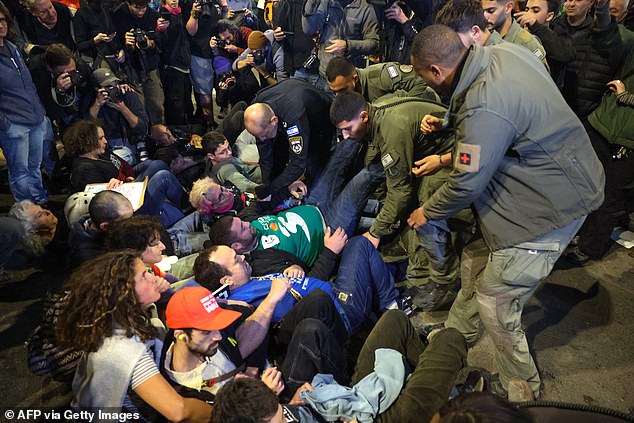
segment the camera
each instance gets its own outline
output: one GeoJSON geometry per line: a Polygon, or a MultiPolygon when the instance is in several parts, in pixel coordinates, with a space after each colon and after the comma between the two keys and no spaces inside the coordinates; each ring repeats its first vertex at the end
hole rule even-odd
{"type": "Polygon", "coordinates": [[[265,54],[264,50],[256,50],[252,52],[254,59],[254,64],[258,66],[264,63],[265,61],[265,54]]]}
{"type": "Polygon", "coordinates": [[[171,12],[164,7],[161,7],[159,10],[160,16],[162,19],[167,20],[169,21],[171,16],[172,16],[171,12]]]}
{"type": "Polygon", "coordinates": [[[202,7],[207,6],[211,6],[215,8],[215,12],[218,16],[222,16],[222,7],[218,4],[216,0],[198,0],[198,2],[201,6],[202,7]]]}
{"type": "Polygon", "coordinates": [[[220,48],[225,48],[227,44],[226,40],[217,38],[216,41],[217,47],[220,48]]]}
{"type": "Polygon", "coordinates": [[[79,86],[83,85],[84,82],[84,78],[82,74],[76,69],[69,72],[68,72],[71,82],[74,86],[79,86]]]}
{"type": "Polygon", "coordinates": [[[313,68],[313,67],[317,61],[318,57],[318,50],[316,46],[312,49],[312,50],[310,54],[303,64],[302,67],[307,70],[313,68]]]}
{"type": "Polygon", "coordinates": [[[219,82],[225,82],[227,85],[227,89],[232,89],[235,87],[236,83],[234,76],[232,71],[228,71],[219,75],[219,79],[218,77],[219,82]]]}
{"type": "Polygon", "coordinates": [[[148,42],[146,36],[146,32],[142,29],[137,28],[133,30],[135,41],[135,43],[139,49],[146,49],[148,46],[148,42]]]}
{"type": "Polygon", "coordinates": [[[124,93],[122,89],[117,86],[109,86],[104,88],[108,96],[109,101],[117,103],[120,102],[124,101],[124,93]]]}

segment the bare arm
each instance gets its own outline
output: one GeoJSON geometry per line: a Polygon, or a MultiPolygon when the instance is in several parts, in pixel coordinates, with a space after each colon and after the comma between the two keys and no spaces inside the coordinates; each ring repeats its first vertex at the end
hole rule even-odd
{"type": "Polygon", "coordinates": [[[238,343],[238,347],[243,358],[248,356],[262,343],[268,332],[272,316],[277,304],[286,294],[290,287],[290,283],[288,279],[284,278],[273,279],[270,291],[266,298],[260,304],[249,318],[247,318],[243,324],[239,326],[236,332],[236,336],[238,343]]]}
{"type": "Polygon", "coordinates": [[[156,410],[168,420],[176,422],[197,422],[206,423],[210,420],[212,407],[208,404],[199,400],[180,396],[161,374],[156,374],[135,388],[134,391],[148,404],[156,410]]]}

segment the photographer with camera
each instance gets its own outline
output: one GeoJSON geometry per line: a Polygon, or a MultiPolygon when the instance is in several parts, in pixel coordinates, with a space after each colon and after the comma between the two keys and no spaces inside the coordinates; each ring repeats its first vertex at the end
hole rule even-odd
{"type": "Polygon", "coordinates": [[[92,76],[97,90],[96,98],[89,109],[88,118],[102,122],[105,134],[109,141],[110,147],[120,156],[133,166],[136,162],[136,144],[137,138],[144,136],[148,131],[149,122],[140,95],[127,85],[122,83],[109,69],[102,68],[94,71],[92,76]]]}
{"type": "Polygon", "coordinates": [[[91,71],[89,66],[79,59],[75,58],[71,51],[62,44],[53,44],[48,46],[44,54],[44,61],[33,61],[30,69],[39,96],[45,109],[47,115],[55,126],[61,131],[78,119],[84,116],[90,106],[94,89],[90,81],[91,77],[91,71]]]}
{"type": "MultiPolygon", "coordinates": [[[[183,125],[187,123],[185,107],[187,103],[187,97],[191,95],[190,69],[191,57],[189,38],[186,32],[183,12],[178,0],[163,0],[162,5],[159,11],[161,17],[159,21],[163,20],[167,25],[157,25],[159,46],[161,50],[160,61],[160,73],[163,84],[165,97],[165,117],[168,125],[183,125]]],[[[189,21],[193,20],[190,14],[189,21]]]]}
{"type": "Polygon", "coordinates": [[[212,92],[214,85],[214,72],[212,48],[210,45],[211,35],[215,33],[215,29],[219,20],[227,16],[228,10],[226,0],[196,0],[191,9],[191,17],[186,26],[188,32],[190,36],[190,44],[192,57],[190,70],[192,82],[204,121],[205,125],[210,128],[217,127],[213,114],[212,92]]]}
{"type": "Polygon", "coordinates": [[[284,64],[284,52],[279,42],[275,40],[273,29],[265,32],[257,31],[251,32],[248,39],[248,47],[235,61],[233,65],[234,72],[248,66],[257,71],[259,78],[267,81],[268,85],[272,85],[288,77],[284,64]]]}
{"type": "Polygon", "coordinates": [[[160,60],[156,42],[156,30],[166,28],[168,23],[161,19],[158,13],[148,6],[149,0],[127,0],[114,11],[112,18],[120,42],[125,45],[126,59],[136,75],[135,82],[141,93],[151,125],[161,124],[165,122],[164,117],[164,94],[158,70],[160,60]]]}

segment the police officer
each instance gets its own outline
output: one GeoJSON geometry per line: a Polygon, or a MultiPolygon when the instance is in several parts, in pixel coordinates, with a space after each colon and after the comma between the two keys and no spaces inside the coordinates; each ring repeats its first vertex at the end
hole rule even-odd
{"type": "MultiPolygon", "coordinates": [[[[396,232],[414,207],[417,193],[422,196],[424,189],[412,176],[411,170],[416,160],[427,156],[441,154],[451,150],[453,140],[442,133],[424,135],[419,131],[420,120],[427,114],[444,114],[445,108],[435,103],[417,98],[388,96],[368,104],[361,94],[354,92],[342,92],[334,100],[330,113],[331,121],[341,132],[345,139],[351,139],[368,145],[365,160],[368,170],[375,164],[379,164],[380,171],[384,172],[387,185],[386,197],[382,207],[373,224],[364,235],[377,248],[382,237],[396,232]]],[[[440,297],[444,297],[457,280],[458,272],[458,261],[446,242],[440,244],[427,239],[422,248],[417,253],[426,255],[429,262],[430,279],[443,287],[444,291],[440,297]]],[[[414,297],[414,304],[420,307],[419,301],[414,297]]]]}
{"type": "Polygon", "coordinates": [[[404,65],[394,62],[381,63],[370,66],[364,69],[356,69],[353,64],[343,57],[335,57],[329,63],[326,69],[326,79],[329,87],[336,95],[341,92],[352,91],[362,94],[367,102],[373,102],[380,97],[400,91],[402,96],[412,97],[440,101],[434,90],[428,87],[424,80],[416,75],[411,65],[404,65]]]}
{"type": "Polygon", "coordinates": [[[329,156],[331,140],[335,130],[326,118],[330,105],[330,100],[324,93],[308,83],[299,80],[289,79],[262,90],[257,94],[253,104],[244,111],[245,128],[256,138],[264,185],[254,188],[258,199],[264,200],[272,193],[277,200],[287,198],[296,190],[288,188],[306,172],[313,180],[325,166],[329,156]]]}

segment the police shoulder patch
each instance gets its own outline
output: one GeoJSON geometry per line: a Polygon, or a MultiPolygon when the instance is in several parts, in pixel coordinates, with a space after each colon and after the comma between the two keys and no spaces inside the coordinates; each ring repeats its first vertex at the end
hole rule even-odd
{"type": "Polygon", "coordinates": [[[300,131],[297,125],[293,125],[286,130],[287,134],[290,138],[290,136],[298,135],[300,131]]]}
{"type": "Polygon", "coordinates": [[[411,73],[413,69],[413,66],[411,65],[400,65],[399,69],[404,73],[411,73]]]}
{"type": "Polygon", "coordinates": [[[387,67],[387,71],[391,79],[393,79],[399,76],[399,73],[395,65],[391,65],[387,67]]]}
{"type": "Polygon", "coordinates": [[[289,145],[292,152],[298,155],[302,153],[303,147],[303,138],[300,136],[292,136],[294,137],[289,137],[289,145]]]}
{"type": "Polygon", "coordinates": [[[479,165],[481,146],[479,145],[460,143],[456,149],[456,156],[454,159],[454,168],[461,171],[469,173],[473,173],[479,171],[479,165]]]}

